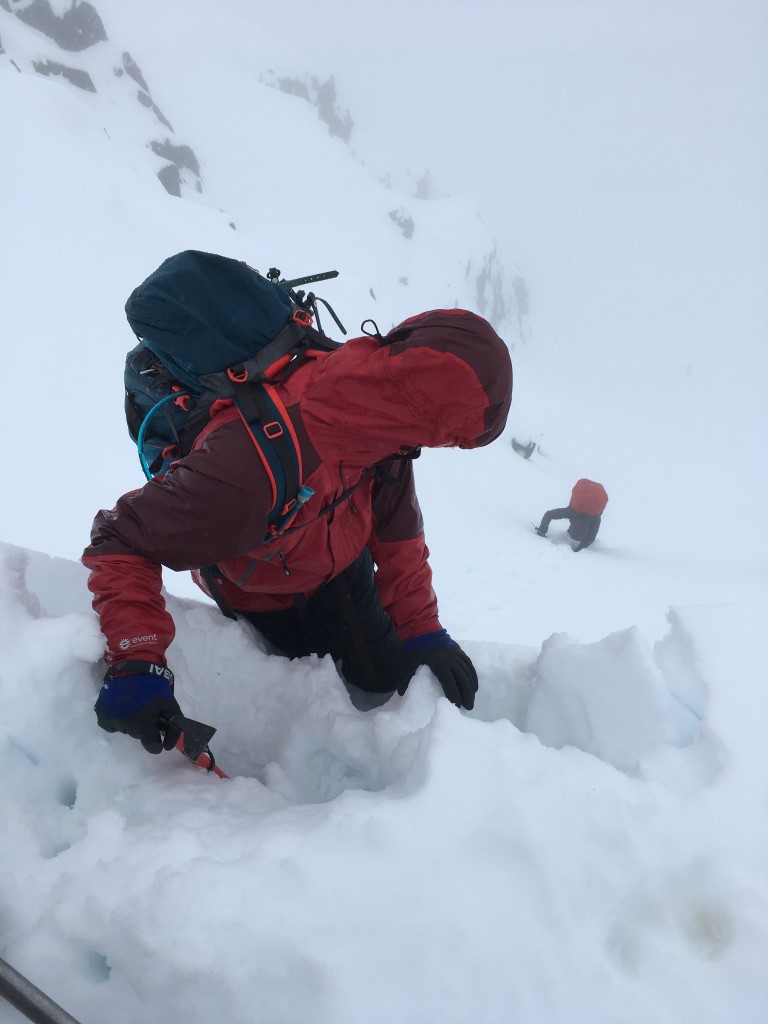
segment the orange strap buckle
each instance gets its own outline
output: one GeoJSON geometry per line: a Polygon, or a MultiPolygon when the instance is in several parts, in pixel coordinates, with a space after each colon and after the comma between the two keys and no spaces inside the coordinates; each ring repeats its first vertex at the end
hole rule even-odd
{"type": "Polygon", "coordinates": [[[273,421],[264,425],[263,428],[264,434],[271,440],[278,438],[283,435],[284,431],[282,425],[277,421],[273,421]]]}
{"type": "MultiPolygon", "coordinates": [[[[190,395],[186,393],[181,394],[175,399],[173,404],[181,408],[185,411],[189,411],[190,405],[190,395]]],[[[182,388],[177,385],[172,385],[172,392],[181,392],[182,388]]]]}

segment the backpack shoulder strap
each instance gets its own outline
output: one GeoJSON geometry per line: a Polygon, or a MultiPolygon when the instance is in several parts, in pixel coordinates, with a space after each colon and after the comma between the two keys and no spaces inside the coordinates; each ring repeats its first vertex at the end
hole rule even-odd
{"type": "Polygon", "coordinates": [[[242,383],[233,385],[235,406],[248,430],[268,475],[272,490],[273,505],[269,519],[271,528],[293,509],[302,484],[303,468],[300,447],[288,413],[273,387],[264,383],[242,383]]]}
{"type": "Polygon", "coordinates": [[[320,356],[341,347],[341,343],[333,341],[311,326],[311,317],[298,309],[280,335],[256,357],[226,371],[234,403],[253,441],[269,478],[272,489],[273,505],[270,515],[268,540],[284,531],[313,491],[303,485],[303,467],[300,445],[288,413],[274,385],[283,381],[307,358],[320,356]]]}

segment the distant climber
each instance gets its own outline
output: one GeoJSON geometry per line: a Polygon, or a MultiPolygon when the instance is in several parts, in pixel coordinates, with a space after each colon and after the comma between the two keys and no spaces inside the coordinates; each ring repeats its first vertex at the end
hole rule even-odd
{"type": "Polygon", "coordinates": [[[608,495],[602,484],[586,479],[579,479],[573,488],[570,501],[567,507],[549,510],[544,515],[536,531],[539,536],[545,536],[552,520],[569,519],[568,535],[574,543],[573,550],[579,551],[590,546],[596,538],[600,527],[602,514],[608,502],[608,495]]]}

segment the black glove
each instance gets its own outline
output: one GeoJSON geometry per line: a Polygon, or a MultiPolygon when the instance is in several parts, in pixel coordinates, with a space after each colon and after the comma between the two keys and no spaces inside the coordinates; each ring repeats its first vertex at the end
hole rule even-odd
{"type": "Polygon", "coordinates": [[[536,533],[541,537],[546,537],[547,533],[548,532],[544,529],[540,527],[536,528],[536,533]]]}
{"type": "Polygon", "coordinates": [[[445,696],[458,707],[473,708],[478,685],[477,673],[469,657],[451,638],[444,629],[412,638],[403,643],[397,691],[400,695],[404,694],[413,675],[421,665],[426,665],[433,673],[442,687],[445,696]]]}
{"type": "Polygon", "coordinates": [[[181,714],[181,709],[173,694],[173,673],[167,668],[152,662],[132,660],[118,664],[108,670],[94,707],[99,726],[109,732],[121,732],[139,740],[147,751],[154,754],[174,748],[182,731],[168,722],[173,716],[181,714]]]}

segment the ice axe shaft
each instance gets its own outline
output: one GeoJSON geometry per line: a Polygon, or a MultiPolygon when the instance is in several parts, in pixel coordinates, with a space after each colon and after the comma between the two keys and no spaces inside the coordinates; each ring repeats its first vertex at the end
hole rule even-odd
{"type": "Polygon", "coordinates": [[[25,977],[0,957],[0,996],[35,1024],[79,1024],[79,1022],[25,977]]]}

